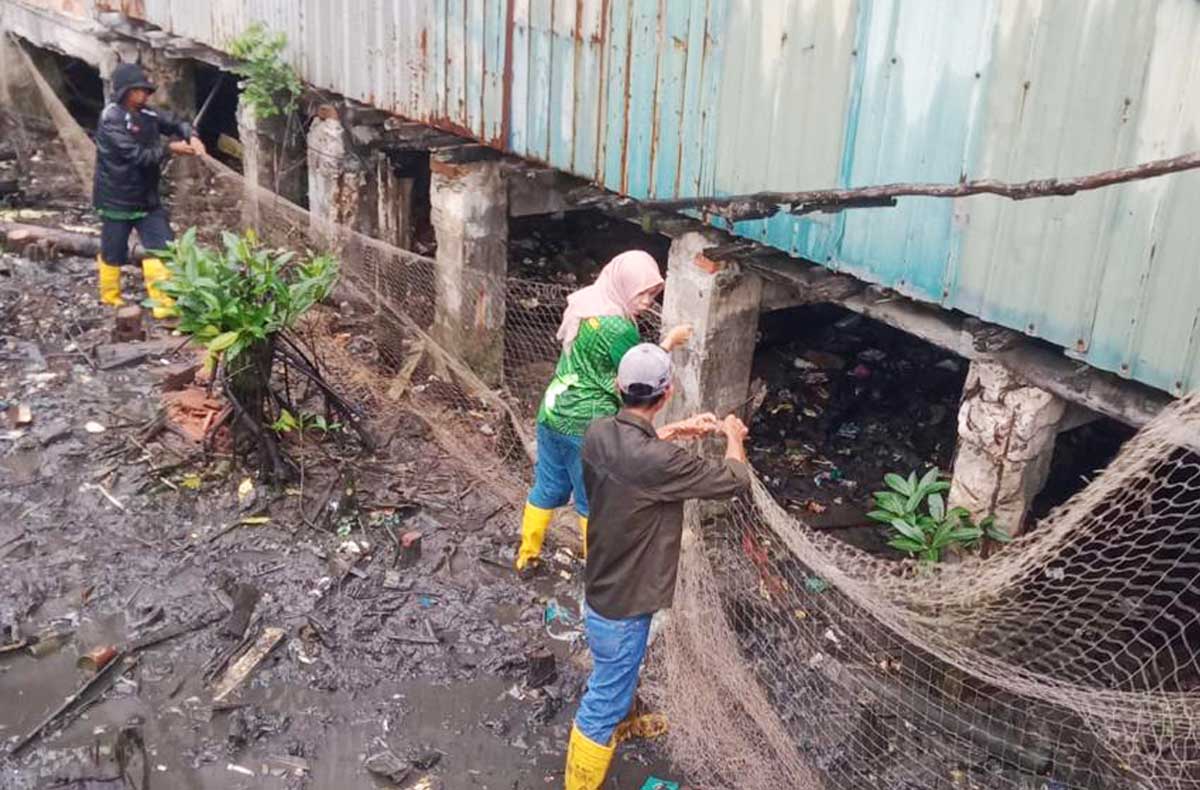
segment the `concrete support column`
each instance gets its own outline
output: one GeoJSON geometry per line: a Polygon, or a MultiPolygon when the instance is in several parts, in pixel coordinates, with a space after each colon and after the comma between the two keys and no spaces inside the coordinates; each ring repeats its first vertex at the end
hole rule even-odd
{"type": "Polygon", "coordinates": [[[1043,389],[1030,385],[1004,366],[991,361],[972,361],[957,422],[959,436],[953,470],[952,486],[948,498],[949,504],[966,508],[977,522],[990,515],[994,517],[998,526],[1014,535],[1021,533],[1032,500],[1044,486],[1050,467],[1056,437],[1067,408],[1067,402],[1043,389]]]}
{"type": "Polygon", "coordinates": [[[186,118],[193,118],[199,110],[195,90],[195,66],[193,61],[187,59],[171,58],[161,51],[148,46],[142,46],[138,54],[138,61],[149,78],[158,88],[152,99],[152,105],[166,108],[186,118]]]}
{"type": "Polygon", "coordinates": [[[277,194],[291,202],[301,206],[308,206],[308,177],[306,141],[297,122],[293,130],[289,130],[287,119],[279,115],[259,121],[253,108],[242,103],[238,109],[238,132],[243,151],[245,198],[243,202],[243,222],[248,227],[259,227],[260,218],[257,199],[260,188],[277,194]]]}
{"type": "Polygon", "coordinates": [[[487,149],[467,147],[433,155],[431,162],[431,210],[437,243],[435,283],[436,295],[434,334],[439,343],[462,358],[490,386],[502,382],[503,365],[508,228],[507,190],[496,156],[487,149]]]}
{"type": "Polygon", "coordinates": [[[314,221],[313,231],[316,238],[335,230],[333,226],[342,225],[370,233],[371,228],[363,228],[359,220],[363,208],[367,182],[366,174],[355,157],[350,155],[346,132],[335,113],[327,111],[321,113],[311,126],[308,135],[308,193],[309,209],[314,221]]]}
{"type": "Polygon", "coordinates": [[[692,232],[675,239],[670,249],[663,309],[663,332],[680,323],[692,323],[695,331],[691,344],[675,352],[675,394],[665,410],[664,420],[670,422],[704,410],[722,416],[742,407],[748,395],[763,289],[762,278],[742,270],[735,262],[714,261],[704,255],[704,250],[717,244],[704,233],[692,232]]]}

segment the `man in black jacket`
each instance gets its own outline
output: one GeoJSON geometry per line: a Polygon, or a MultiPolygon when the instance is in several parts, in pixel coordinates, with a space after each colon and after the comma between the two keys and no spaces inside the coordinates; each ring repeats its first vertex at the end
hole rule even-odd
{"type": "MultiPolygon", "coordinates": [[[[191,124],[164,110],[153,110],[146,106],[149,97],[156,89],[138,64],[122,63],[112,73],[113,94],[110,102],[102,111],[95,137],[96,157],[93,203],[102,221],[101,252],[98,261],[100,301],[118,308],[123,304],[120,291],[120,267],[128,262],[129,236],[135,228],[146,251],[163,249],[174,237],[158,191],[163,164],[171,155],[190,156],[206,153],[203,144],[194,134],[191,124]],[[162,135],[179,138],[165,143],[162,135]]],[[[155,304],[152,314],[159,319],[174,315],[173,301],[157,287],[169,275],[161,260],[147,257],[143,262],[143,274],[148,295],[155,304]]]]}

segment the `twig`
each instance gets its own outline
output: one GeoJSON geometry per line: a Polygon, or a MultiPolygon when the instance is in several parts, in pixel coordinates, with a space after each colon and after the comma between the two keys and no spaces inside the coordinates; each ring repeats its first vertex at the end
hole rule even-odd
{"type": "Polygon", "coordinates": [[[723,197],[714,196],[634,202],[626,198],[607,197],[581,201],[579,205],[610,204],[609,210],[632,212],[644,210],[678,211],[695,210],[712,213],[733,221],[769,217],[781,211],[799,215],[820,211],[838,211],[843,209],[894,205],[897,197],[954,198],[989,194],[1017,201],[1038,198],[1065,196],[1128,182],[1153,178],[1200,168],[1200,150],[1176,157],[1161,159],[1073,178],[1050,178],[1016,182],[983,179],[947,184],[898,183],[858,188],[785,192],[769,191],[723,197]]]}
{"type": "Polygon", "coordinates": [[[102,485],[95,483],[91,483],[85,484],[83,488],[97,490],[113,505],[123,512],[128,512],[126,507],[118,500],[102,485]]]}

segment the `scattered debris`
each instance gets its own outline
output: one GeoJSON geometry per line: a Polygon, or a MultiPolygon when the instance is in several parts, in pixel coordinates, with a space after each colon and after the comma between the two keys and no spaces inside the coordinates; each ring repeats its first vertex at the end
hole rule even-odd
{"type": "Polygon", "coordinates": [[[403,534],[400,538],[400,550],[397,559],[397,564],[402,567],[409,567],[416,564],[420,560],[422,553],[422,533],[418,531],[410,531],[403,534]]]}
{"type": "Polygon", "coordinates": [[[84,426],[86,431],[91,434],[97,434],[104,433],[107,429],[105,426],[95,421],[88,421],[84,426]]]}
{"type": "Polygon", "coordinates": [[[103,645],[92,649],[81,656],[77,661],[77,667],[90,672],[97,672],[105,667],[112,660],[116,657],[118,650],[115,645],[103,645]]]}
{"type": "Polygon", "coordinates": [[[139,364],[151,357],[165,356],[180,345],[179,338],[167,338],[138,342],[126,342],[101,345],[94,350],[97,369],[106,371],[139,364]]]}
{"type": "Polygon", "coordinates": [[[16,405],[13,417],[13,424],[17,427],[29,425],[33,420],[31,408],[28,404],[22,403],[16,405]]]}
{"type": "Polygon", "coordinates": [[[85,682],[59,706],[55,709],[10,749],[9,756],[15,756],[26,748],[50,726],[61,719],[64,724],[68,721],[71,712],[88,696],[95,700],[109,689],[121,675],[137,664],[137,659],[128,657],[124,652],[114,657],[95,675],[85,682]]]}
{"type": "Polygon", "coordinates": [[[367,771],[394,784],[398,784],[406,780],[412,772],[414,767],[398,757],[391,751],[384,751],[368,757],[364,765],[367,771]]]}
{"type": "Polygon", "coordinates": [[[544,648],[538,648],[527,654],[526,686],[531,689],[540,689],[556,681],[558,676],[555,654],[544,648]]]}
{"type": "Polygon", "coordinates": [[[231,595],[233,603],[233,608],[228,619],[222,628],[222,633],[226,635],[241,638],[245,635],[255,608],[261,595],[260,591],[251,584],[240,583],[235,585],[231,595]]]}

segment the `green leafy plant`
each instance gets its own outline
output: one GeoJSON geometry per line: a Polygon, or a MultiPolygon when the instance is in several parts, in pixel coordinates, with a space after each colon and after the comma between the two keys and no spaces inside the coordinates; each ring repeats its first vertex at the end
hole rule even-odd
{"type": "Polygon", "coordinates": [[[223,233],[223,246],[214,249],[198,243],[192,227],[160,254],[172,276],[161,287],[175,302],[180,331],[207,348],[206,367],[217,372],[216,378],[233,408],[230,414],[242,445],[257,448],[261,461],[260,468],[265,477],[281,480],[291,476],[273,426],[289,427],[281,411],[300,412],[292,403],[288,377],[284,375],[283,390],[272,386],[276,360],[281,359],[286,369],[317,384],[326,400],[326,406],[347,415],[357,415],[321,378],[318,369],[287,332],[304,313],[329,294],[335,282],[338,268],[336,260],[324,254],[300,261],[293,253],[262,247],[252,230],[243,235],[223,233]]]}
{"type": "Polygon", "coordinates": [[[251,230],[241,236],[230,233],[223,234],[223,249],[210,248],[196,242],[196,228],[191,228],[169,246],[162,256],[172,276],[161,288],[175,299],[180,321],[178,330],[195,338],[208,349],[210,367],[220,356],[229,364],[255,345],[266,342],[274,335],[293,326],[296,320],[315,304],[327,296],[335,283],[338,269],[337,263],[331,256],[321,255],[299,262],[293,253],[264,248],[251,230]]]}
{"type": "Polygon", "coordinates": [[[894,473],[885,475],[886,490],[874,492],[873,497],[877,508],[867,514],[869,518],[889,526],[893,534],[890,546],[927,562],[940,562],[946,549],[957,548],[972,550],[978,548],[985,537],[1003,543],[1011,542],[1011,537],[989,516],[976,525],[967,510],[961,507],[947,508],[943,494],[951,485],[942,479],[941,471],[935,467],[919,478],[913,471],[907,477],[894,473]]]}
{"type": "Polygon", "coordinates": [[[301,81],[293,68],[284,61],[282,55],[287,43],[287,37],[282,33],[270,33],[262,23],[256,21],[229,43],[229,53],[240,61],[232,70],[241,77],[240,85],[242,92],[241,99],[253,108],[257,118],[261,120],[277,115],[287,115],[294,110],[303,89],[301,81]]]}
{"type": "Polygon", "coordinates": [[[305,431],[310,430],[319,430],[323,435],[333,431],[338,431],[342,429],[342,424],[337,421],[330,421],[323,415],[302,412],[298,417],[286,408],[282,408],[279,416],[270,427],[277,433],[284,434],[296,431],[302,442],[305,431]]]}

